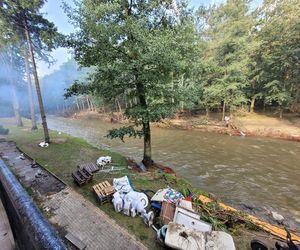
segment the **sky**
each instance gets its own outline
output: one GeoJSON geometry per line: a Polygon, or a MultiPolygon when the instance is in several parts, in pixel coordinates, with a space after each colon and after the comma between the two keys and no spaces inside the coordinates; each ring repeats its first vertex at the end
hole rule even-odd
{"type": "MultiPolygon", "coordinates": [[[[73,27],[68,21],[68,19],[61,6],[62,4],[62,0],[48,0],[44,6],[41,11],[47,19],[51,21],[55,24],[58,29],[58,31],[64,34],[68,34],[73,31],[73,27]]],[[[38,68],[39,76],[43,77],[44,76],[51,73],[56,70],[65,62],[70,58],[70,54],[66,48],[58,48],[51,53],[54,60],[55,58],[55,63],[50,66],[42,62],[37,62],[38,68]]],[[[219,4],[225,0],[190,0],[190,4],[193,8],[202,5],[208,6],[212,4],[219,4]]],[[[65,2],[71,4],[73,0],[65,0],[65,2]]],[[[261,1],[257,0],[255,1],[261,1]]]]}

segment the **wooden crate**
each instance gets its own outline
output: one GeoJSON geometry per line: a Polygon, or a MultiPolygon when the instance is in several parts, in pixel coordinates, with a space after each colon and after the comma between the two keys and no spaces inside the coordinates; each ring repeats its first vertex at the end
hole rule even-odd
{"type": "Polygon", "coordinates": [[[111,201],[112,197],[116,190],[114,188],[108,181],[103,181],[105,182],[102,182],[93,186],[93,189],[96,194],[98,199],[100,203],[101,204],[105,202],[107,202],[111,201]]]}

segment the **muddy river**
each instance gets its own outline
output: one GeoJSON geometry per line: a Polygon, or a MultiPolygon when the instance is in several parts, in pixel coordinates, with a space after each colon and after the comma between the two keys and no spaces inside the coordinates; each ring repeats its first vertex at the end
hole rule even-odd
{"type": "MultiPolygon", "coordinates": [[[[224,201],[237,207],[254,207],[263,211],[276,211],[287,217],[293,218],[294,222],[300,223],[300,143],[274,139],[245,137],[233,137],[218,134],[185,130],[152,128],[153,159],[157,162],[170,166],[181,176],[185,177],[195,186],[201,189],[214,194],[224,201]]],[[[134,158],[138,161],[142,159],[143,151],[142,139],[127,139],[124,143],[119,140],[110,140],[104,137],[108,129],[113,128],[112,124],[96,120],[69,119],[58,117],[48,117],[49,128],[70,134],[74,136],[84,138],[90,143],[99,147],[110,148],[115,151],[134,158]]]]}

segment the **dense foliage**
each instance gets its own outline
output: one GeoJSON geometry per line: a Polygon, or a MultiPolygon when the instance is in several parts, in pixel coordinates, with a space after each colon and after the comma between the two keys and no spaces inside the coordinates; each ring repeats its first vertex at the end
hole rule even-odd
{"type": "Polygon", "coordinates": [[[76,95],[86,93],[102,97],[106,103],[121,99],[125,107],[125,116],[135,122],[136,126],[142,125],[141,131],[128,127],[110,131],[109,136],[123,139],[126,134],[130,136],[144,136],[144,161],[148,166],[151,162],[151,140],[149,123],[171,116],[177,111],[202,107],[207,110],[223,108],[223,117],[227,111],[231,112],[235,108],[248,105],[251,112],[258,106],[270,106],[277,107],[281,117],[284,109],[296,111],[299,105],[299,56],[300,50],[299,13],[300,3],[296,0],[283,1],[267,0],[254,10],[250,0],[228,0],[223,4],[206,8],[199,8],[196,12],[189,10],[185,2],[170,0],[149,2],[144,0],[128,1],[100,1],[82,0],[70,16],[79,28],[77,33],[69,38],[68,45],[74,48],[76,60],[83,66],[95,66],[95,71],[91,74],[88,82],[81,83],[77,82],[67,90],[66,96],[76,95]]]}
{"type": "Polygon", "coordinates": [[[20,127],[22,124],[20,113],[19,103],[16,89],[17,81],[17,77],[22,80],[26,74],[28,85],[28,94],[30,105],[32,125],[32,129],[36,129],[33,98],[32,96],[31,75],[33,75],[42,123],[44,131],[45,142],[50,142],[48,130],[44,108],[35,59],[37,57],[46,61],[50,61],[47,53],[57,44],[61,37],[58,33],[53,23],[44,18],[40,11],[45,2],[44,0],[29,1],[25,0],[0,0],[0,28],[2,35],[0,42],[0,57],[2,65],[7,65],[7,79],[10,79],[13,96],[13,104],[17,123],[20,127]]]}

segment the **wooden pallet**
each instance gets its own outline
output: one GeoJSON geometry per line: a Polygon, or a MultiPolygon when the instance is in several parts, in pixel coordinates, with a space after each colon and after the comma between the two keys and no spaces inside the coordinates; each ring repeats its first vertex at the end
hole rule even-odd
{"type": "Polygon", "coordinates": [[[91,173],[93,173],[99,171],[99,168],[96,163],[92,162],[88,163],[86,163],[78,165],[78,168],[82,170],[83,169],[85,169],[91,173]]]}
{"type": "Polygon", "coordinates": [[[72,173],[72,176],[75,182],[80,186],[92,180],[93,176],[94,175],[85,169],[82,170],[78,170],[72,173]]]}
{"type": "Polygon", "coordinates": [[[114,188],[108,181],[103,181],[105,182],[102,182],[93,186],[93,189],[96,194],[98,199],[100,203],[101,204],[105,202],[107,202],[111,201],[112,197],[116,190],[114,188]]]}

